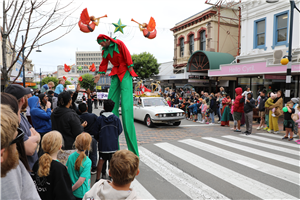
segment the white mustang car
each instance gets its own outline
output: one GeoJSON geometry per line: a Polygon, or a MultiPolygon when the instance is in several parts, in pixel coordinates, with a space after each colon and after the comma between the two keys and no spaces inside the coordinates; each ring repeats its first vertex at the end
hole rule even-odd
{"type": "Polygon", "coordinates": [[[156,123],[165,123],[172,124],[175,126],[179,126],[181,122],[181,120],[185,118],[184,112],[180,109],[171,107],[169,107],[166,101],[161,97],[139,97],[141,98],[136,97],[134,100],[133,111],[134,109],[134,119],[142,121],[148,126],[146,127],[151,127],[156,123]]]}

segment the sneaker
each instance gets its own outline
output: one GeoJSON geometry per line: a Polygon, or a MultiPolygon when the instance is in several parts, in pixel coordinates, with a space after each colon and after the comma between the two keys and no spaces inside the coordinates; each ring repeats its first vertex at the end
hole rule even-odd
{"type": "Polygon", "coordinates": [[[214,125],[214,123],[209,123],[209,125],[214,125]]]}
{"type": "Polygon", "coordinates": [[[287,139],[289,138],[287,137],[283,137],[282,140],[287,139]]]}
{"type": "Polygon", "coordinates": [[[241,132],[241,130],[237,129],[235,130],[233,131],[235,132],[241,132]]]}
{"type": "Polygon", "coordinates": [[[258,130],[259,130],[263,127],[258,126],[257,129],[258,130]]]}
{"type": "Polygon", "coordinates": [[[97,173],[97,167],[95,167],[91,169],[91,173],[92,175],[97,173]]]}
{"type": "Polygon", "coordinates": [[[250,132],[246,131],[245,130],[244,134],[248,134],[250,132]]]}
{"type": "Polygon", "coordinates": [[[245,134],[247,135],[251,135],[251,133],[249,132],[247,133],[245,134]]]}
{"type": "Polygon", "coordinates": [[[268,130],[269,133],[273,133],[273,130],[269,129],[268,130]]]}
{"type": "Polygon", "coordinates": [[[206,122],[206,124],[209,124],[209,122],[206,122]]]}
{"type": "Polygon", "coordinates": [[[274,134],[279,134],[279,131],[275,131],[274,134]]]}
{"type": "Polygon", "coordinates": [[[222,123],[220,122],[222,121],[218,121],[218,124],[222,123]]]}
{"type": "Polygon", "coordinates": [[[293,138],[289,138],[288,141],[293,141],[293,138]]]}
{"type": "Polygon", "coordinates": [[[266,130],[266,131],[270,128],[266,127],[262,130],[266,130]]]}
{"type": "Polygon", "coordinates": [[[273,113],[272,116],[275,117],[277,116],[273,113]]]}

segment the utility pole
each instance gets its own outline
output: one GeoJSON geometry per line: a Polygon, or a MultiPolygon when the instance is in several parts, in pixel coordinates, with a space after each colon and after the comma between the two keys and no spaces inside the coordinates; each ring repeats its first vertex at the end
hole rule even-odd
{"type": "Polygon", "coordinates": [[[4,86],[5,84],[5,89],[8,85],[8,80],[7,65],[6,48],[7,34],[5,30],[6,30],[5,25],[6,19],[5,2],[5,0],[3,0],[3,26],[2,43],[2,59],[3,61],[2,66],[3,64],[2,69],[2,74],[3,78],[5,81],[4,86]]]}
{"type": "MultiPolygon", "coordinates": [[[[25,68],[24,61],[25,63],[24,57],[25,45],[24,48],[22,50],[22,60],[23,74],[23,87],[25,88],[26,87],[26,83],[24,82],[26,82],[25,78],[26,80],[25,73],[25,68]]],[[[22,46],[24,43],[24,38],[22,34],[22,46]]]]}
{"type": "Polygon", "coordinates": [[[41,75],[42,77],[41,69],[40,67],[40,91],[42,87],[42,78],[41,75]]]}

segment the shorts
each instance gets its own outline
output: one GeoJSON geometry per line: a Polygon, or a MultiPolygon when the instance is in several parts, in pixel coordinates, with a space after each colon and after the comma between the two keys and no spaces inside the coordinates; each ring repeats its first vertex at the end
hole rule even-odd
{"type": "Polygon", "coordinates": [[[103,160],[109,160],[110,161],[112,157],[112,155],[115,153],[103,153],[99,152],[99,161],[100,159],[103,160]]]}
{"type": "Polygon", "coordinates": [[[259,117],[264,118],[265,118],[265,111],[259,111],[259,117]]]}
{"type": "Polygon", "coordinates": [[[292,132],[294,128],[294,124],[292,122],[288,121],[286,125],[286,127],[284,124],[284,129],[283,129],[284,131],[287,127],[288,128],[292,129],[292,132]]]}
{"type": "Polygon", "coordinates": [[[198,113],[197,112],[193,112],[193,115],[197,115],[198,113]]]}
{"type": "Polygon", "coordinates": [[[242,119],[242,113],[240,112],[234,112],[234,118],[237,122],[238,121],[242,119]]]}

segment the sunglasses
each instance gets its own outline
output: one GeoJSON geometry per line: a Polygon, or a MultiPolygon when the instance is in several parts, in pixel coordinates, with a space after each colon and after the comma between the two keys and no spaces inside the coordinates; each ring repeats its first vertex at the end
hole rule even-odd
{"type": "Polygon", "coordinates": [[[21,128],[17,128],[18,133],[17,137],[13,140],[11,141],[9,145],[11,145],[19,142],[23,140],[25,132],[24,134],[24,132],[21,128]]]}

